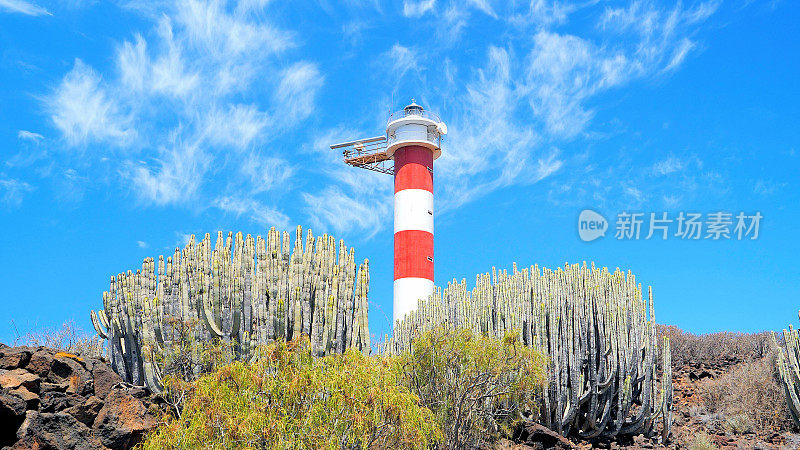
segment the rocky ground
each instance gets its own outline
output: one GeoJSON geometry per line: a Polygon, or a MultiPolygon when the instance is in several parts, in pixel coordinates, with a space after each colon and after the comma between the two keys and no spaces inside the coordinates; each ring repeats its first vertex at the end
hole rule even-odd
{"type": "Polygon", "coordinates": [[[709,448],[730,449],[800,449],[800,434],[767,430],[760,430],[745,434],[734,434],[725,429],[719,416],[710,412],[704,404],[700,391],[701,384],[706,380],[718,377],[735,366],[739,361],[729,359],[713,364],[681,367],[674,370],[673,382],[674,386],[674,419],[671,440],[665,444],[638,436],[630,443],[601,443],[571,442],[563,439],[545,429],[536,428],[537,432],[528,434],[520,443],[504,440],[499,443],[496,450],[512,450],[557,448],[561,449],[572,448],[576,449],[607,448],[615,449],[626,448],[651,448],[690,449],[695,448],[704,450],[709,448]],[[711,445],[707,446],[697,445],[703,441],[711,445]]]}
{"type": "Polygon", "coordinates": [[[96,359],[84,359],[74,355],[42,347],[10,347],[0,344],[0,449],[101,449],[105,448],[128,449],[140,442],[146,432],[156,426],[163,405],[146,390],[123,382],[104,361],[96,359]]]}
{"type": "MultiPolygon", "coordinates": [[[[43,347],[10,347],[0,344],[0,449],[96,449],[101,448],[128,449],[140,442],[147,431],[154,428],[166,407],[161,400],[143,388],[124,383],[103,360],[89,359],[43,347]]],[[[505,450],[564,448],[665,448],[682,449],[696,447],[700,436],[709,444],[721,449],[800,449],[800,434],[761,429],[747,434],[733,434],[721,425],[724,421],[705,407],[699,388],[706,380],[718,377],[736,365],[736,360],[726,360],[709,365],[676,367],[673,380],[675,395],[673,432],[671,440],[665,445],[639,437],[626,445],[577,442],[571,442],[536,424],[528,424],[515,441],[504,440],[495,448],[505,450]]]]}
{"type": "Polygon", "coordinates": [[[775,430],[758,430],[754,433],[742,434],[733,434],[720,425],[721,419],[707,410],[700,394],[700,386],[704,379],[717,377],[732,368],[738,361],[729,360],[710,365],[702,365],[698,367],[682,367],[674,371],[673,381],[675,394],[672,448],[689,448],[697,439],[698,435],[707,435],[712,444],[721,449],[729,448],[750,449],[800,449],[800,434],[774,431],[775,430]]]}

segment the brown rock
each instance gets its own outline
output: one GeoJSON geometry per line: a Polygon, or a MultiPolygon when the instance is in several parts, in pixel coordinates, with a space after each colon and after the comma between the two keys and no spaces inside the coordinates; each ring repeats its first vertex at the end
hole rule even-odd
{"type": "Polygon", "coordinates": [[[14,348],[6,348],[0,349],[0,369],[10,370],[24,367],[29,362],[32,352],[30,348],[26,347],[18,347],[14,348]]]}
{"type": "Polygon", "coordinates": [[[41,348],[32,354],[30,360],[26,366],[27,370],[41,377],[46,377],[49,373],[52,365],[55,359],[54,356],[54,352],[45,348],[41,348]]]}
{"type": "Polygon", "coordinates": [[[90,378],[88,373],[80,362],[68,357],[56,357],[54,359],[47,377],[48,381],[56,383],[69,382],[72,377],[78,377],[85,380],[91,379],[90,378]]]}
{"type": "Polygon", "coordinates": [[[83,403],[83,398],[78,395],[52,391],[54,392],[47,392],[41,396],[40,411],[49,413],[62,411],[71,407],[83,403]]]}
{"type": "Polygon", "coordinates": [[[91,396],[82,404],[71,407],[65,410],[65,412],[71,415],[84,424],[91,427],[104,404],[102,400],[95,396],[91,396]]]}
{"type": "Polygon", "coordinates": [[[26,405],[25,401],[18,397],[10,394],[4,389],[0,391],[0,448],[10,445],[16,441],[16,436],[17,430],[22,423],[25,417],[26,405]]]}
{"type": "Polygon", "coordinates": [[[526,422],[518,432],[515,437],[517,441],[524,443],[535,448],[550,449],[574,449],[573,444],[569,440],[555,432],[540,424],[533,422],[526,422]]]}
{"type": "Polygon", "coordinates": [[[32,410],[30,409],[37,410],[40,403],[40,399],[39,395],[31,392],[23,386],[18,387],[18,388],[10,390],[9,393],[18,397],[22,398],[26,403],[27,409],[32,410]]]}
{"type": "Polygon", "coordinates": [[[636,447],[644,449],[649,448],[654,448],[653,442],[649,439],[644,436],[640,435],[638,435],[633,437],[633,440],[636,447]]]}
{"type": "Polygon", "coordinates": [[[123,381],[120,376],[113,371],[107,364],[96,364],[92,372],[93,378],[93,384],[95,395],[103,399],[109,392],[113,386],[123,381]]]}
{"type": "Polygon", "coordinates": [[[42,382],[40,385],[40,395],[49,392],[66,392],[67,388],[69,387],[69,383],[62,383],[58,384],[56,383],[42,382]]]}
{"type": "Polygon", "coordinates": [[[35,375],[26,371],[25,369],[19,369],[9,370],[11,371],[4,370],[0,370],[0,387],[10,389],[14,389],[22,386],[32,392],[39,392],[40,383],[40,379],[35,375]]]}
{"type": "Polygon", "coordinates": [[[79,359],[81,364],[88,372],[92,372],[94,369],[95,365],[99,364],[103,364],[103,363],[102,359],[94,358],[77,358],[79,359]]]}
{"type": "Polygon", "coordinates": [[[96,417],[93,428],[105,446],[126,449],[133,447],[142,441],[145,433],[157,425],[155,418],[149,415],[147,410],[142,401],[129,394],[124,388],[115,388],[106,396],[104,405],[96,417]]]}
{"type": "Polygon", "coordinates": [[[48,448],[57,449],[91,450],[104,448],[99,439],[93,435],[90,429],[70,415],[65,413],[41,413],[34,411],[28,411],[25,419],[17,433],[18,441],[10,448],[15,449],[44,449],[48,448]]]}

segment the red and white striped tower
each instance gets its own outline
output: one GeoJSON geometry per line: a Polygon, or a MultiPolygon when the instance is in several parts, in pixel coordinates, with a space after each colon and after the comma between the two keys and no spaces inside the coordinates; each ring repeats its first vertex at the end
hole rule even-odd
{"type": "Polygon", "coordinates": [[[393,313],[395,321],[401,319],[409,312],[416,309],[418,300],[426,297],[434,291],[434,233],[433,168],[433,161],[441,155],[440,140],[446,129],[445,125],[434,116],[412,101],[403,111],[390,117],[387,129],[387,156],[394,159],[394,292],[393,313]]]}
{"type": "Polygon", "coordinates": [[[346,164],[356,167],[394,175],[394,296],[393,313],[395,321],[402,319],[408,313],[416,309],[419,299],[425,298],[434,291],[433,189],[433,161],[441,155],[441,137],[447,133],[446,125],[436,116],[415,103],[412,98],[412,103],[400,111],[391,114],[385,135],[331,145],[331,149],[341,150],[346,164]]]}

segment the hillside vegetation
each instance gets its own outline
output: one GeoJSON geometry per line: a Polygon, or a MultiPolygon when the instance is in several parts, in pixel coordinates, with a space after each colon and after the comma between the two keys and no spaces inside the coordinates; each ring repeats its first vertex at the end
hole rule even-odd
{"type": "Polygon", "coordinates": [[[683,448],[797,448],[800,443],[800,436],[796,434],[790,417],[786,399],[776,368],[777,346],[773,344],[769,333],[751,333],[723,332],[700,335],[685,332],[674,326],[660,326],[659,333],[670,338],[675,388],[675,417],[671,444],[683,448]]]}
{"type": "Polygon", "coordinates": [[[259,350],[259,356],[252,362],[234,362],[200,378],[191,385],[185,402],[176,414],[167,416],[160,427],[149,436],[144,448],[309,448],[461,448],[490,443],[509,432],[523,414],[533,414],[544,382],[544,357],[533,349],[522,346],[516,334],[510,333],[502,340],[476,336],[468,331],[449,331],[442,328],[428,332],[416,341],[412,349],[399,356],[365,356],[353,350],[320,358],[314,358],[308,340],[303,338],[287,343],[280,340],[259,350]]]}
{"type": "MultiPolygon", "coordinates": [[[[280,341],[257,349],[258,359],[234,363],[224,342],[208,345],[193,340],[188,332],[178,352],[166,352],[159,357],[172,374],[166,378],[166,390],[159,396],[144,396],[144,389],[120,384],[121,400],[126,392],[151,407],[138,409],[142,416],[116,415],[122,422],[109,429],[105,420],[94,420],[105,403],[110,409],[117,404],[103,396],[113,383],[98,380],[100,361],[93,362],[93,388],[87,387],[82,397],[73,397],[52,414],[46,405],[62,393],[47,392],[58,387],[44,371],[37,395],[35,380],[29,382],[33,395],[10,382],[40,372],[32,354],[57,354],[42,347],[0,347],[0,396],[5,405],[18,406],[5,412],[4,444],[22,448],[32,439],[60,445],[77,436],[123,443],[113,448],[129,448],[145,435],[148,448],[474,448],[521,449],[520,444],[585,448],[600,445],[641,448],[800,448],[777,367],[777,349],[769,334],[718,333],[697,336],[672,326],[658,328],[658,334],[670,338],[673,369],[675,419],[670,438],[663,444],[640,436],[612,441],[559,438],[538,425],[544,382],[548,377],[547,358],[518,342],[519,336],[513,332],[498,340],[463,330],[434,329],[416,338],[410,350],[394,356],[380,355],[366,356],[354,351],[322,358],[309,358],[308,340],[280,341]],[[186,362],[201,360],[211,373],[194,373],[186,362]],[[84,425],[68,420],[71,413],[84,425]]],[[[89,363],[94,341],[67,324],[59,330],[27,334],[14,344],[52,342],[63,363],[72,365],[74,358],[64,351],[72,349],[89,363]]],[[[108,369],[103,379],[120,379],[108,369]]]]}

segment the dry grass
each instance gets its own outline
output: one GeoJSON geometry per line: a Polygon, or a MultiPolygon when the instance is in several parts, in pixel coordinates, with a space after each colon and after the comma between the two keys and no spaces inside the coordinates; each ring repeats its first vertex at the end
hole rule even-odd
{"type": "Polygon", "coordinates": [[[700,335],[695,335],[684,331],[673,325],[667,326],[659,325],[658,331],[660,335],[669,337],[673,367],[691,366],[698,367],[702,365],[709,366],[717,366],[725,363],[731,364],[763,358],[767,356],[771,350],[771,338],[768,332],[755,333],[751,334],[731,332],[723,332],[700,335]]]}
{"type": "Polygon", "coordinates": [[[100,357],[105,355],[105,346],[103,341],[95,333],[86,333],[72,321],[68,321],[63,323],[60,328],[45,328],[34,331],[30,331],[21,336],[17,331],[17,336],[13,344],[14,346],[23,345],[35,347],[42,346],[59,350],[85,357],[100,357]]]}
{"type": "Polygon", "coordinates": [[[711,440],[709,436],[705,433],[701,432],[696,435],[694,439],[689,445],[689,450],[714,450],[718,448],[711,440]]]}
{"type": "Polygon", "coordinates": [[[714,379],[703,380],[700,385],[701,394],[707,409],[717,414],[721,423],[717,424],[727,432],[734,434],[768,434],[772,431],[787,431],[792,429],[792,423],[789,417],[784,394],[775,373],[774,353],[766,357],[741,363],[714,379]]]}

